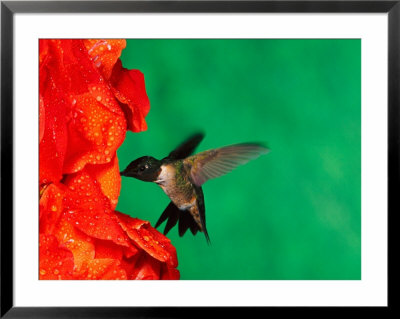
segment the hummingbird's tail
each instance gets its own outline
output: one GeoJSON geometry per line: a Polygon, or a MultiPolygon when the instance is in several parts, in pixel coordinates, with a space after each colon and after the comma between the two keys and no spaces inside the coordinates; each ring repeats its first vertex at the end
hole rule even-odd
{"type": "Polygon", "coordinates": [[[156,223],[155,228],[159,227],[167,219],[167,223],[162,234],[166,235],[177,223],[179,221],[178,227],[179,233],[180,238],[185,234],[188,229],[190,229],[193,235],[196,235],[198,231],[203,232],[205,235],[208,244],[210,244],[210,239],[207,231],[205,227],[200,227],[193,218],[190,213],[186,210],[181,210],[171,201],[162,214],[156,223]]]}

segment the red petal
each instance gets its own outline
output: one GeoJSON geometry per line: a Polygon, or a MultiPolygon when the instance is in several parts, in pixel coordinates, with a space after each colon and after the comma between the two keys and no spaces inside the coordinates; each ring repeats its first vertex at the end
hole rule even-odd
{"type": "Polygon", "coordinates": [[[97,181],[92,179],[90,175],[84,170],[76,174],[67,176],[65,183],[69,188],[64,205],[65,207],[64,214],[67,220],[80,230],[88,235],[99,239],[110,240],[119,245],[130,247],[130,242],[118,223],[117,219],[111,209],[108,198],[103,195],[97,181]]]}
{"type": "MultiPolygon", "coordinates": [[[[99,164],[110,163],[117,149],[122,143],[125,137],[126,129],[126,122],[122,113],[118,114],[109,109],[117,106],[109,102],[114,100],[112,97],[106,97],[99,95],[95,98],[90,92],[76,97],[71,120],[68,126],[69,138],[69,142],[64,169],[64,173],[73,173],[82,169],[87,163],[92,164],[99,164]],[[111,107],[106,107],[98,99],[105,101],[111,107]]],[[[96,94],[103,94],[96,91],[96,94]]]]}
{"type": "Polygon", "coordinates": [[[49,40],[42,39],[40,40],[39,41],[39,65],[42,66],[42,65],[46,60],[48,58],[49,44],[49,40]]]}
{"type": "Polygon", "coordinates": [[[98,70],[94,67],[92,62],[90,59],[82,40],[70,40],[66,39],[64,40],[58,40],[53,42],[54,50],[58,52],[60,56],[58,64],[54,69],[54,73],[57,78],[57,83],[63,86],[66,91],[66,94],[75,95],[79,95],[89,91],[89,85],[100,83],[102,83],[104,79],[98,70]]]}
{"type": "Polygon", "coordinates": [[[131,276],[132,276],[131,279],[140,280],[156,280],[160,279],[161,269],[161,263],[157,260],[148,255],[144,254],[143,254],[139,260],[137,262],[135,266],[135,269],[131,276]]]}
{"type": "Polygon", "coordinates": [[[180,272],[176,268],[170,267],[170,266],[166,264],[162,264],[161,269],[161,279],[164,280],[179,280],[180,278],[180,272]]]}
{"type": "Polygon", "coordinates": [[[115,213],[119,220],[121,226],[132,240],[136,243],[135,244],[147,252],[151,256],[163,262],[167,262],[172,267],[176,267],[178,263],[175,247],[171,244],[169,239],[152,227],[149,222],[145,222],[140,220],[118,212],[115,213]]]}
{"type": "Polygon", "coordinates": [[[86,168],[87,172],[89,172],[94,179],[97,180],[100,185],[102,191],[105,196],[107,196],[110,201],[112,210],[113,208],[114,210],[117,205],[121,187],[121,178],[119,169],[118,160],[116,154],[113,159],[109,164],[93,165],[87,165],[86,168]]]}
{"type": "Polygon", "coordinates": [[[88,40],[84,40],[84,44],[88,52],[95,67],[99,69],[105,79],[109,79],[114,65],[120,56],[122,51],[126,46],[126,41],[119,39],[92,39],[88,40]]]}
{"type": "Polygon", "coordinates": [[[75,99],[83,94],[88,94],[102,105],[111,111],[116,113],[122,115],[121,111],[110,89],[109,83],[104,78],[98,69],[93,64],[82,40],[61,40],[59,49],[62,53],[62,59],[58,68],[58,82],[63,85],[65,91],[70,98],[72,109],[76,108],[74,100],[75,99]]]}
{"type": "Polygon", "coordinates": [[[79,274],[86,271],[87,266],[90,261],[95,257],[95,252],[93,239],[89,237],[82,232],[77,229],[64,218],[63,218],[56,228],[55,234],[60,243],[71,251],[74,257],[74,275],[79,274]]]}
{"type": "Polygon", "coordinates": [[[61,213],[63,209],[63,200],[65,191],[63,185],[49,184],[44,190],[41,197],[40,196],[39,207],[40,229],[40,233],[51,234],[60,217],[61,213]]]}
{"type": "Polygon", "coordinates": [[[121,103],[121,105],[127,119],[128,129],[134,132],[139,132],[147,129],[147,125],[145,121],[145,117],[148,113],[150,109],[150,103],[146,91],[143,73],[138,70],[130,70],[123,68],[120,60],[118,60],[114,67],[110,80],[115,96],[121,103]]]}
{"type": "Polygon", "coordinates": [[[39,146],[39,172],[40,184],[60,181],[62,177],[62,171],[67,145],[66,109],[66,102],[64,98],[63,92],[54,86],[54,82],[50,77],[40,95],[40,101],[43,101],[40,106],[42,118],[39,121],[41,138],[39,146]]]}
{"type": "Polygon", "coordinates": [[[109,85],[91,59],[84,44],[83,40],[48,40],[40,42],[40,110],[41,118],[46,117],[40,120],[40,138],[44,129],[40,152],[40,171],[42,184],[60,179],[61,173],[71,173],[81,170],[88,163],[96,164],[110,162],[116,150],[121,144],[125,136],[126,124],[124,115],[109,85]],[[64,156],[66,156],[65,168],[60,171],[64,163],[64,156]],[[67,146],[67,135],[69,139],[67,146]]]}
{"type": "Polygon", "coordinates": [[[43,280],[66,279],[73,279],[73,269],[74,265],[73,256],[71,252],[67,249],[59,246],[57,240],[54,236],[50,235],[40,235],[39,244],[39,279],[43,280]]]}
{"type": "Polygon", "coordinates": [[[95,258],[108,258],[121,260],[123,256],[123,247],[118,245],[115,245],[113,242],[109,241],[100,240],[96,240],[95,249],[95,258]]]}
{"type": "Polygon", "coordinates": [[[121,268],[124,269],[127,275],[127,279],[131,280],[134,273],[136,276],[137,271],[136,269],[137,261],[141,259],[143,254],[145,254],[147,253],[142,250],[137,250],[137,253],[131,257],[129,258],[125,258],[124,256],[121,260],[121,268]]]}
{"type": "Polygon", "coordinates": [[[136,255],[139,251],[140,250],[133,245],[130,245],[130,247],[123,247],[124,253],[124,257],[128,258],[132,258],[131,257],[136,255]]]}
{"type": "Polygon", "coordinates": [[[42,96],[40,96],[39,101],[39,144],[42,140],[44,135],[45,125],[45,112],[44,101],[42,96]]]}
{"type": "Polygon", "coordinates": [[[91,261],[88,265],[88,270],[87,279],[91,279],[94,280],[98,279],[107,280],[122,280],[127,279],[126,271],[120,267],[120,263],[118,260],[105,258],[107,259],[95,259],[91,261]]]}

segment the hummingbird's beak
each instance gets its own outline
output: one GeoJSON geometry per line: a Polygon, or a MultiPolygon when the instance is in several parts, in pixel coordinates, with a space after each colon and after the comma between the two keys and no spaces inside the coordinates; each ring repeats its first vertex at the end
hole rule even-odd
{"type": "Polygon", "coordinates": [[[125,170],[120,172],[120,176],[126,176],[125,170]]]}

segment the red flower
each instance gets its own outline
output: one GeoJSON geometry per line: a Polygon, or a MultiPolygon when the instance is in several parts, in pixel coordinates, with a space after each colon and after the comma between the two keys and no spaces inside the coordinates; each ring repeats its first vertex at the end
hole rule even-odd
{"type": "Polygon", "coordinates": [[[39,56],[40,85],[39,90],[39,104],[40,208],[39,212],[40,224],[40,279],[179,279],[176,251],[167,238],[145,222],[115,211],[120,191],[120,177],[116,150],[122,144],[127,130],[137,132],[147,129],[144,119],[149,110],[149,101],[146,94],[143,75],[140,71],[123,69],[119,56],[126,44],[124,40],[41,40],[39,56]]]}

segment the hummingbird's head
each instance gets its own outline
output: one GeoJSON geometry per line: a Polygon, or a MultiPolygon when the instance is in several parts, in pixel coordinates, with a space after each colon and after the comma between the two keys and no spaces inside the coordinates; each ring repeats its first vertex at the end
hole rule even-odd
{"type": "Polygon", "coordinates": [[[149,182],[153,182],[157,179],[161,169],[161,161],[149,156],[145,156],[137,159],[133,161],[128,165],[124,171],[120,172],[120,175],[123,176],[132,177],[140,180],[149,182]]]}

